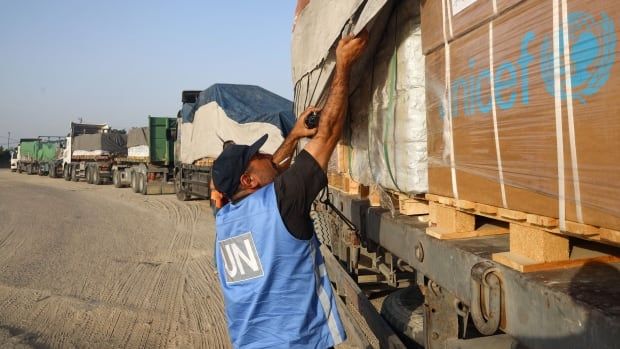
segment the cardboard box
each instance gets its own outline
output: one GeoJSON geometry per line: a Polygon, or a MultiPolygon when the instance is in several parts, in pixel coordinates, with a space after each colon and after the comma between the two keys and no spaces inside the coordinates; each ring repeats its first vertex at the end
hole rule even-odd
{"type": "Polygon", "coordinates": [[[429,170],[429,193],[458,198],[612,229],[620,229],[620,105],[620,56],[617,40],[620,35],[620,2],[586,2],[575,0],[534,1],[528,0],[454,40],[446,47],[440,47],[426,57],[429,170]],[[571,52],[564,52],[562,43],[565,31],[571,52]],[[566,16],[562,10],[562,3],[566,4],[566,16]],[[448,94],[446,80],[451,86],[448,94]],[[560,30],[565,24],[568,30],[560,30]]]}
{"type": "Polygon", "coordinates": [[[503,12],[515,6],[524,0],[421,0],[421,7],[422,32],[423,50],[426,55],[427,54],[445,44],[444,37],[450,42],[459,37],[482,25],[486,24],[491,20],[503,12]]]}

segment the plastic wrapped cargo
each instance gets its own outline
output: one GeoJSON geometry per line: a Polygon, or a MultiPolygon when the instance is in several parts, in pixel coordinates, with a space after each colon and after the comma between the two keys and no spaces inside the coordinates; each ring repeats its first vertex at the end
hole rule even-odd
{"type": "Polygon", "coordinates": [[[455,6],[455,1],[428,2],[422,8],[422,18],[428,18],[423,32],[427,56],[426,67],[430,193],[557,218],[562,231],[568,221],[618,230],[620,225],[620,107],[616,101],[620,96],[620,68],[617,42],[620,25],[620,2],[564,0],[544,1],[510,1],[514,7],[494,9],[484,1],[469,0],[466,7],[455,6]],[[477,23],[467,24],[459,20],[467,11],[478,14],[477,23]]]}
{"type": "Polygon", "coordinates": [[[215,158],[221,153],[223,142],[231,140],[238,144],[250,144],[264,134],[270,136],[261,151],[272,153],[279,147],[294,125],[295,118],[292,111],[293,106],[292,102],[260,87],[248,85],[216,84],[201,92],[191,112],[188,112],[189,104],[185,104],[180,113],[182,122],[177,136],[180,141],[180,159],[182,163],[191,164],[195,161],[204,158],[215,158]]]}
{"type": "Polygon", "coordinates": [[[426,192],[428,188],[427,173],[427,149],[424,62],[421,46],[419,5],[415,2],[357,1],[340,1],[335,12],[328,0],[311,0],[305,6],[299,6],[293,37],[293,77],[295,81],[295,101],[297,114],[310,105],[323,105],[328,91],[328,79],[333,69],[336,43],[348,27],[352,27],[351,33],[355,34],[365,27],[370,31],[369,45],[361,59],[357,63],[350,83],[349,112],[343,143],[350,147],[346,155],[347,169],[354,180],[367,185],[377,184],[384,188],[413,194],[426,192]]]}

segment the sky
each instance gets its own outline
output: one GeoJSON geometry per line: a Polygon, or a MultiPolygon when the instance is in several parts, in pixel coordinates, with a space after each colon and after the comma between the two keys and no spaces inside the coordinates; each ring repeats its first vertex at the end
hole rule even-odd
{"type": "Polygon", "coordinates": [[[215,83],[233,83],[258,85],[292,101],[293,85],[291,81],[291,31],[296,0],[235,0],[219,1],[209,0],[145,1],[22,0],[0,2],[0,145],[6,146],[9,131],[12,145],[20,138],[67,135],[71,121],[82,120],[89,123],[108,123],[112,128],[123,129],[146,125],[147,116],[177,116],[182,90],[203,90],[215,83]]]}

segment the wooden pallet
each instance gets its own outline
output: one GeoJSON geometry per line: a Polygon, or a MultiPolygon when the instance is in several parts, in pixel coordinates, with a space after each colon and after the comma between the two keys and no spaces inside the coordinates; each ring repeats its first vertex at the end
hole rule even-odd
{"type": "Polygon", "coordinates": [[[375,186],[369,187],[353,180],[348,174],[342,173],[328,173],[328,182],[331,187],[350,195],[358,195],[360,198],[369,200],[371,206],[376,207],[382,206],[382,194],[390,200],[392,204],[389,208],[393,208],[403,215],[421,215],[428,214],[429,210],[428,205],[428,201],[423,197],[409,196],[405,194],[387,190],[382,190],[375,186]]]}
{"type": "Polygon", "coordinates": [[[609,230],[572,222],[567,222],[568,232],[559,231],[557,219],[469,201],[427,194],[430,209],[429,218],[430,224],[426,233],[439,239],[459,239],[502,234],[510,234],[510,248],[508,252],[497,253],[493,255],[493,260],[522,272],[529,272],[562,268],[571,268],[590,262],[598,261],[611,262],[620,261],[620,252],[616,251],[606,255],[594,252],[592,257],[584,258],[571,256],[571,249],[570,238],[574,237],[599,242],[612,242],[620,236],[616,232],[609,230]]]}
{"type": "Polygon", "coordinates": [[[214,158],[210,158],[206,157],[197,160],[192,163],[196,166],[198,166],[205,167],[212,166],[215,160],[214,158]]]}

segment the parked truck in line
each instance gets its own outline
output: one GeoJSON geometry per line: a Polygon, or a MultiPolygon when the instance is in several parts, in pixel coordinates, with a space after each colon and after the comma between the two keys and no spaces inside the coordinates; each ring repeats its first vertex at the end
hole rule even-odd
{"type": "Polygon", "coordinates": [[[38,172],[39,175],[47,175],[52,178],[56,178],[62,176],[63,153],[64,153],[65,141],[62,137],[40,137],[37,150],[38,172]]]}
{"type": "Polygon", "coordinates": [[[174,146],[175,158],[174,175],[175,191],[177,198],[182,201],[188,201],[193,195],[202,199],[210,199],[211,162],[205,161],[196,164],[192,163],[183,163],[180,156],[181,148],[180,130],[183,122],[183,115],[187,115],[191,113],[201,91],[183,91],[181,100],[182,104],[182,108],[177,115],[177,123],[178,127],[175,136],[175,148],[174,146]]]}
{"type": "Polygon", "coordinates": [[[12,172],[16,172],[17,171],[18,155],[18,150],[16,149],[10,151],[10,169],[12,172]]]}
{"type": "Polygon", "coordinates": [[[38,138],[21,138],[19,144],[18,148],[17,163],[17,172],[20,173],[25,172],[30,175],[38,173],[37,164],[38,164],[37,159],[38,138]]]}
{"type": "Polygon", "coordinates": [[[177,128],[177,119],[167,117],[154,117],[148,116],[148,127],[130,129],[128,136],[128,150],[127,157],[117,157],[112,166],[112,182],[116,188],[130,186],[134,192],[144,194],[175,194],[174,179],[174,140],[177,128]]]}
{"type": "Polygon", "coordinates": [[[279,147],[294,125],[293,103],[288,100],[261,87],[253,85],[223,84],[217,83],[202,91],[183,91],[182,96],[182,108],[178,114],[175,164],[175,181],[177,197],[184,201],[194,196],[206,199],[210,197],[210,182],[212,161],[221,153],[224,142],[231,141],[238,144],[250,144],[266,133],[269,138],[261,150],[267,153],[273,153],[279,147]]]}
{"type": "Polygon", "coordinates": [[[106,124],[95,124],[73,123],[72,121],[71,126],[70,133],[66,140],[66,146],[63,158],[63,176],[65,180],[77,181],[84,180],[91,184],[101,185],[105,182],[112,182],[112,167],[117,157],[123,157],[127,155],[126,142],[126,135],[116,132],[112,132],[111,128],[106,124]]]}

